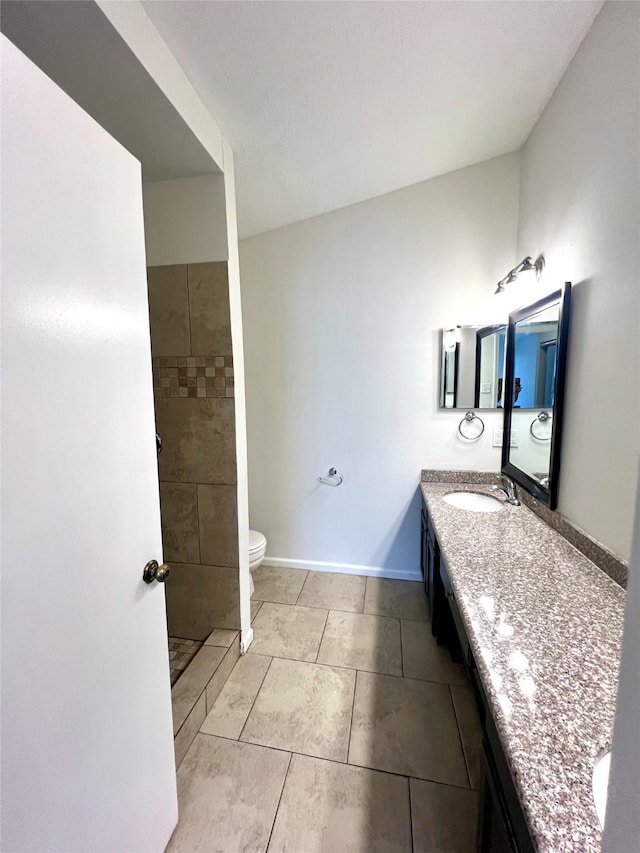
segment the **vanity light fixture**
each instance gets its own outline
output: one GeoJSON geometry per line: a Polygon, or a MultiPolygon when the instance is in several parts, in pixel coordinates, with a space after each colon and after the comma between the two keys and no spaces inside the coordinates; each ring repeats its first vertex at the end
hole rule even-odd
{"type": "Polygon", "coordinates": [[[516,281],[519,275],[529,272],[534,272],[537,279],[544,265],[544,260],[543,256],[539,256],[534,262],[530,256],[526,256],[516,267],[509,271],[505,277],[498,282],[494,295],[498,295],[505,292],[506,286],[516,281]]]}

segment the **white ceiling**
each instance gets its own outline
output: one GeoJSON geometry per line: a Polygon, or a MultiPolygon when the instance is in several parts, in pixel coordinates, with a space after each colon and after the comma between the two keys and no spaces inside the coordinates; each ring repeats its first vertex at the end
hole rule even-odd
{"type": "Polygon", "coordinates": [[[146,0],[145,9],[235,149],[240,235],[249,236],[370,198],[521,147],[602,5],[602,1],[506,2],[280,2],[194,2],[146,0]]]}

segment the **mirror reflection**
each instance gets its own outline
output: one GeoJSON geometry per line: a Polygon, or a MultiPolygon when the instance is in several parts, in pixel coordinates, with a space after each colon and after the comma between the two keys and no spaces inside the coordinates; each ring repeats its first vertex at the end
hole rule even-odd
{"type": "Polygon", "coordinates": [[[554,384],[556,364],[559,305],[555,305],[530,318],[515,324],[515,378],[513,408],[536,408],[553,407],[554,384]]]}
{"type": "Polygon", "coordinates": [[[503,444],[502,471],[553,509],[556,503],[560,459],[562,408],[566,363],[571,285],[567,282],[563,289],[544,298],[534,305],[518,310],[510,315],[508,331],[507,370],[508,390],[505,397],[505,434],[509,437],[503,444]]]}
{"type": "Polygon", "coordinates": [[[502,406],[505,369],[506,325],[486,326],[460,326],[442,331],[440,394],[440,407],[448,409],[489,409],[502,406]]]}
{"type": "Polygon", "coordinates": [[[559,308],[558,303],[515,324],[513,407],[512,411],[511,430],[517,433],[517,445],[510,448],[509,461],[544,487],[549,485],[552,426],[555,385],[559,308]]]}

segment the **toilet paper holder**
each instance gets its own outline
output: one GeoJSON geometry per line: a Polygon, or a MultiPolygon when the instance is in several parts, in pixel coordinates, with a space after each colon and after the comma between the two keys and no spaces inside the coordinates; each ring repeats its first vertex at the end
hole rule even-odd
{"type": "Polygon", "coordinates": [[[324,475],[321,475],[318,477],[318,481],[325,484],[336,487],[342,484],[343,480],[343,475],[339,474],[335,467],[331,467],[328,472],[328,476],[324,475]]]}

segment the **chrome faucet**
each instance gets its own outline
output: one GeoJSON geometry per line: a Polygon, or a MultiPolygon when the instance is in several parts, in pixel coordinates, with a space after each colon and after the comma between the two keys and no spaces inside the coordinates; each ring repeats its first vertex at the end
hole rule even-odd
{"type": "Polygon", "coordinates": [[[504,492],[508,503],[514,506],[520,506],[520,502],[517,496],[515,483],[508,477],[502,475],[501,479],[503,486],[496,486],[496,489],[504,492]]]}

